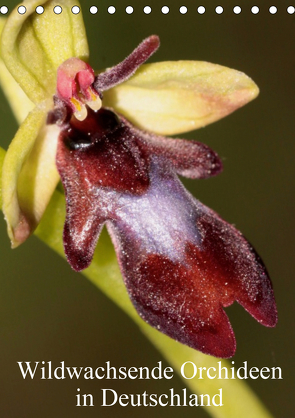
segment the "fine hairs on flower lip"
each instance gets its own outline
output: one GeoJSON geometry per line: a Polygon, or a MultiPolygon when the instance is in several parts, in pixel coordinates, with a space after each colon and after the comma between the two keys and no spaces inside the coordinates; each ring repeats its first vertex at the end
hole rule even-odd
{"type": "Polygon", "coordinates": [[[178,175],[199,179],[216,175],[223,169],[219,156],[207,146],[198,142],[164,137],[136,128],[127,118],[103,106],[102,92],[127,80],[141,64],[145,62],[159,46],[159,38],[154,35],[145,40],[120,64],[95,77],[92,68],[74,57],[61,65],[54,110],[50,112],[47,121],[60,126],[56,158],[56,164],[65,190],[67,209],[64,231],[64,247],[68,261],[74,270],[79,271],[89,267],[102,226],[106,225],[114,244],[122,274],[131,300],[141,317],[152,326],[178,341],[208,354],[225,358],[234,355],[236,345],[233,330],[223,308],[229,306],[236,300],[261,324],[271,327],[277,323],[277,312],[271,283],[264,265],[252,247],[239,231],[193,197],[180,182],[178,175]],[[102,105],[98,110],[89,105],[98,98],[102,101],[102,105]],[[85,108],[81,118],[76,100],[85,108]]]}

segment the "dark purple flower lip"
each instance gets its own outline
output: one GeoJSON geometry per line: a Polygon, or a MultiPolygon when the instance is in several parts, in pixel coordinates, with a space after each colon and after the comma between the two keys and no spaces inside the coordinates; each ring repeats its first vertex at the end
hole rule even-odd
{"type": "MultiPolygon", "coordinates": [[[[91,109],[85,103],[87,116],[83,120],[78,120],[71,104],[63,97],[57,97],[55,110],[49,115],[48,123],[57,123],[61,126],[56,159],[56,163],[65,190],[67,209],[64,231],[64,246],[68,261],[74,270],[79,271],[90,265],[101,228],[106,224],[114,244],[122,274],[130,297],[140,316],[151,325],[174,339],[205,353],[220,357],[230,357],[234,354],[236,346],[234,334],[224,308],[237,301],[258,321],[265,326],[274,327],[277,321],[276,307],[271,283],[264,265],[253,249],[240,232],[223,220],[214,212],[199,202],[185,190],[177,175],[198,179],[211,177],[222,171],[222,164],[217,154],[204,144],[192,141],[162,137],[138,129],[123,117],[112,110],[102,107],[98,110],[91,109]]],[[[148,58],[158,45],[158,38],[154,36],[142,42],[130,56],[119,65],[96,77],[90,86],[101,99],[103,90],[121,82],[133,74],[136,68],[148,58]]]]}

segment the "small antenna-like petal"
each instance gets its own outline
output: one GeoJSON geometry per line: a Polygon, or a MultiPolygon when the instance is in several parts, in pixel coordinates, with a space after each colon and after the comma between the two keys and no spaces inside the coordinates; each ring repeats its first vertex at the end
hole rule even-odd
{"type": "Polygon", "coordinates": [[[95,89],[100,92],[111,88],[118,84],[123,82],[132,76],[140,65],[141,65],[158,49],[160,42],[158,36],[152,35],[141,42],[139,45],[127,58],[117,65],[98,75],[95,80],[94,85],[95,89]]]}

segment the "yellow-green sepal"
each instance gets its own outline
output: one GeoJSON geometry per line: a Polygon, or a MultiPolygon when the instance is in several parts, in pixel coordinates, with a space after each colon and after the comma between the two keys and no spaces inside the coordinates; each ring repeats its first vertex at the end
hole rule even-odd
{"type": "MultiPolygon", "coordinates": [[[[34,104],[30,100],[15,80],[7,69],[1,57],[1,48],[0,50],[0,85],[13,111],[16,120],[20,123],[24,120],[28,113],[34,108],[34,104]]],[[[0,16],[0,36],[4,26],[7,19],[0,16]]]]}
{"type": "Polygon", "coordinates": [[[178,61],[174,62],[164,62],[142,65],[135,75],[122,84],[104,92],[104,105],[114,108],[139,127],[159,134],[168,135],[178,134],[199,128],[218,120],[254,99],[259,94],[259,89],[251,79],[243,73],[226,67],[205,62],[193,61],[178,61]]]}
{"type": "Polygon", "coordinates": [[[57,125],[46,125],[46,120],[48,112],[52,106],[52,100],[48,100],[41,103],[30,113],[20,127],[9,147],[4,160],[2,172],[2,207],[7,224],[8,232],[11,242],[13,248],[24,242],[34,230],[38,224],[45,210],[53,192],[59,180],[59,176],[55,164],[55,157],[57,144],[57,140],[60,129],[57,125]]]}
{"type": "Polygon", "coordinates": [[[78,57],[84,60],[88,59],[89,53],[87,40],[81,10],[79,14],[72,14],[71,8],[79,3],[75,0],[46,1],[34,0],[29,0],[22,3],[26,8],[26,14],[20,15],[16,7],[11,13],[3,29],[1,40],[1,52],[2,58],[8,70],[24,91],[30,100],[36,104],[55,93],[56,81],[56,72],[59,65],[67,59],[73,57],[78,57]],[[44,12],[39,16],[35,11],[36,7],[40,5],[44,6],[44,12]],[[55,14],[53,8],[57,5],[62,6],[62,14],[55,14]]]}

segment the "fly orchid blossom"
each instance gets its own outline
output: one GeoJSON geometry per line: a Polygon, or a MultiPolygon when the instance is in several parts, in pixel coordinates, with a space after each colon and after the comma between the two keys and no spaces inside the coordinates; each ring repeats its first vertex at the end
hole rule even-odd
{"type": "MultiPolygon", "coordinates": [[[[37,106],[24,122],[27,130],[36,112],[43,113],[35,122],[33,140],[14,177],[14,183],[3,174],[3,192],[4,210],[14,246],[25,240],[36,225],[44,210],[44,201],[39,210],[21,189],[27,189],[26,180],[30,177],[39,185],[32,189],[40,201],[46,183],[52,186],[46,191],[48,200],[57,180],[48,176],[46,154],[54,157],[66,194],[66,217],[63,237],[66,257],[73,269],[79,271],[89,267],[102,226],[106,225],[115,247],[122,274],[131,300],[141,317],[152,326],[178,341],[205,353],[220,357],[229,357],[234,354],[236,345],[232,328],[223,308],[237,301],[261,324],[272,327],[276,324],[277,314],[271,283],[263,263],[242,234],[186,191],[177,175],[198,179],[207,178],[217,174],[223,169],[218,155],[207,146],[199,142],[163,137],[157,133],[177,133],[206,124],[226,115],[255,97],[258,91],[253,82],[244,74],[208,63],[186,62],[151,64],[139,68],[159,47],[159,38],[154,35],[146,39],[121,63],[97,75],[85,60],[77,54],[62,60],[57,67],[56,88],[53,101],[43,82],[45,94],[38,88],[41,97],[32,96],[37,106]],[[185,118],[180,117],[185,99],[200,109],[185,118]],[[135,104],[124,105],[134,93],[135,104]],[[176,116],[167,119],[167,109],[176,116]]],[[[7,154],[4,170],[11,172],[9,164],[13,155],[11,149],[7,154]]],[[[40,17],[34,17],[33,24],[44,36],[40,17]]],[[[4,61],[10,70],[9,54],[3,54],[4,61]]],[[[7,41],[7,27],[1,45],[7,41]]]]}

